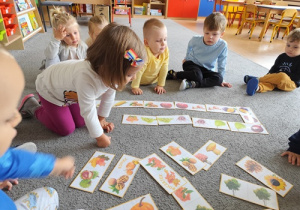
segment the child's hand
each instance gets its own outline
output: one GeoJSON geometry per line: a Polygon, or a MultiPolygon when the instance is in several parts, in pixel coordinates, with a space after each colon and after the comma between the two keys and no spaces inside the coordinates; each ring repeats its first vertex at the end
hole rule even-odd
{"type": "Polygon", "coordinates": [[[54,38],[61,41],[62,40],[66,37],[67,33],[66,32],[66,28],[64,26],[60,25],[59,24],[58,28],[53,28],[53,30],[54,38]]]}
{"type": "Polygon", "coordinates": [[[96,138],[97,142],[97,146],[101,148],[104,148],[109,146],[111,142],[110,139],[111,141],[111,137],[107,136],[106,134],[102,134],[100,137],[96,138]]]}
{"type": "Polygon", "coordinates": [[[74,162],[74,158],[70,156],[68,156],[61,158],[57,158],[56,162],[55,163],[54,168],[50,174],[51,175],[57,176],[61,175],[65,177],[67,179],[71,178],[73,176],[75,169],[74,162]]]}
{"type": "Polygon", "coordinates": [[[139,88],[132,88],[132,93],[135,95],[142,95],[143,93],[143,91],[139,88]]]}
{"type": "Polygon", "coordinates": [[[113,131],[114,127],[114,124],[110,122],[107,122],[105,118],[100,116],[98,116],[98,118],[102,128],[108,133],[112,131],[113,131]]]}
{"type": "Polygon", "coordinates": [[[297,166],[300,166],[300,155],[289,151],[287,151],[281,154],[282,157],[288,155],[288,162],[292,164],[293,165],[297,164],[297,166]]]}
{"type": "Polygon", "coordinates": [[[222,82],[221,85],[222,87],[226,87],[231,88],[233,86],[231,84],[226,82],[222,82]]]}
{"type": "Polygon", "coordinates": [[[166,93],[166,89],[165,91],[164,87],[158,86],[157,85],[154,89],[154,90],[157,94],[161,94],[166,93]]]}
{"type": "Polygon", "coordinates": [[[0,189],[2,190],[6,190],[10,191],[12,189],[13,185],[17,185],[18,183],[18,179],[9,179],[11,180],[6,180],[2,182],[0,182],[0,189]]]}

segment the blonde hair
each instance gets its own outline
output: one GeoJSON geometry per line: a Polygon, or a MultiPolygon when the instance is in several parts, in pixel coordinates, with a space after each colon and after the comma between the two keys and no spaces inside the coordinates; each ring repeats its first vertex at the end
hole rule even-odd
{"type": "Polygon", "coordinates": [[[132,68],[137,68],[132,66],[131,65],[131,61],[123,57],[126,50],[132,49],[136,52],[137,56],[145,61],[147,59],[147,55],[143,44],[139,38],[129,27],[121,25],[115,23],[111,23],[107,25],[97,37],[94,43],[88,48],[87,52],[87,56],[86,60],[90,62],[92,69],[98,74],[105,85],[119,91],[125,87],[126,83],[126,76],[128,71],[132,68]]]}
{"type": "Polygon", "coordinates": [[[149,33],[150,35],[150,31],[154,29],[152,28],[156,28],[161,29],[166,27],[163,22],[156,18],[150,18],[152,19],[148,19],[144,24],[143,29],[143,34],[144,38],[148,36],[149,33]]]}
{"type": "Polygon", "coordinates": [[[98,25],[107,24],[108,22],[105,17],[106,16],[100,15],[96,15],[92,17],[91,17],[88,23],[88,28],[89,32],[93,33],[93,27],[94,25],[98,25]]]}
{"type": "Polygon", "coordinates": [[[77,21],[73,16],[68,13],[61,7],[54,7],[54,8],[51,15],[52,19],[52,25],[54,28],[58,28],[59,25],[63,25],[66,26],[74,24],[78,25],[77,21]]]}
{"type": "Polygon", "coordinates": [[[209,15],[209,16],[205,18],[204,24],[204,28],[205,28],[210,31],[219,31],[224,32],[227,24],[227,20],[225,16],[222,13],[218,12],[214,12],[209,15]]]}
{"type": "Polygon", "coordinates": [[[290,33],[287,37],[287,40],[291,42],[300,42],[300,28],[297,28],[292,31],[290,33]]]}
{"type": "MultiPolygon", "coordinates": [[[[54,7],[54,9],[51,14],[51,16],[52,20],[51,20],[53,28],[58,28],[60,25],[67,26],[67,27],[73,25],[73,24],[77,26],[79,32],[79,26],[76,19],[71,15],[65,11],[62,7],[54,7]]],[[[61,42],[63,45],[67,45],[62,39],[61,42]]]]}

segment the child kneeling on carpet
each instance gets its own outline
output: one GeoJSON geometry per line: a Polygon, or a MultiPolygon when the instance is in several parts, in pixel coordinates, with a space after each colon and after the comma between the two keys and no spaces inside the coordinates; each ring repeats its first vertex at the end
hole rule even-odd
{"type": "Polygon", "coordinates": [[[147,59],[145,49],[143,44],[135,33],[128,27],[112,23],[104,28],[95,41],[87,50],[87,60],[72,60],[61,62],[51,66],[37,76],[36,87],[41,103],[40,105],[31,93],[24,97],[19,108],[23,118],[34,116],[49,129],[58,134],[64,136],[71,134],[77,127],[82,127],[86,125],[91,137],[96,139],[99,147],[109,147],[111,138],[104,134],[104,130],[111,132],[114,128],[114,124],[106,121],[105,117],[108,117],[115,99],[116,90],[122,91],[126,84],[134,79],[137,72],[142,68],[145,59],[147,59]],[[96,100],[101,97],[101,102],[97,111],[96,100]]]}
{"type": "Polygon", "coordinates": [[[264,76],[259,78],[252,76],[247,75],[244,77],[244,81],[247,85],[246,93],[251,96],[258,92],[260,93],[274,90],[276,88],[280,90],[287,91],[292,91],[300,86],[300,28],[295,29],[288,35],[285,49],[285,53],[280,54],[277,58],[274,64],[268,73],[264,76]]]}
{"type": "MultiPolygon", "coordinates": [[[[0,181],[4,181],[0,187],[8,187],[8,191],[11,188],[10,183],[7,183],[3,180],[9,180],[13,184],[17,184],[16,178],[33,178],[44,177],[50,175],[61,175],[67,178],[72,178],[75,169],[74,164],[74,160],[72,157],[56,158],[51,154],[34,153],[20,149],[9,148],[14,137],[16,136],[17,132],[15,128],[21,121],[21,117],[16,107],[20,97],[24,88],[24,76],[20,68],[14,58],[6,51],[0,47],[0,62],[1,66],[0,77],[0,95],[6,99],[0,101],[0,134],[0,181]]],[[[11,210],[16,209],[34,209],[58,209],[58,195],[55,189],[48,187],[44,187],[35,190],[18,199],[14,202],[0,189],[0,209],[7,209],[11,210]]]]}
{"type": "MultiPolygon", "coordinates": [[[[86,55],[87,45],[81,40],[79,30],[79,26],[76,19],[71,15],[60,8],[55,8],[54,13],[53,11],[52,15],[53,37],[52,37],[50,42],[45,50],[45,54],[46,58],[45,63],[45,68],[46,68],[56,63],[67,60],[76,59],[85,59],[86,55]]],[[[40,68],[43,69],[43,67],[40,68]]]]}
{"type": "Polygon", "coordinates": [[[289,147],[287,151],[281,154],[281,156],[289,155],[288,156],[288,162],[292,164],[293,165],[297,164],[297,166],[300,166],[300,129],[299,131],[292,135],[289,139],[289,147]]]}
{"type": "Polygon", "coordinates": [[[162,94],[166,92],[164,88],[167,74],[168,70],[169,58],[169,50],[167,46],[167,29],[165,25],[159,20],[155,18],[151,18],[144,23],[143,29],[144,43],[147,53],[148,61],[144,65],[142,69],[136,74],[136,79],[132,81],[131,87],[132,89],[132,93],[136,95],[140,95],[144,92],[140,89],[140,85],[146,85],[153,84],[157,82],[157,84],[154,90],[157,94],[162,94]]]}
{"type": "Polygon", "coordinates": [[[108,25],[108,23],[105,17],[106,16],[100,15],[96,15],[92,17],[91,17],[88,23],[88,32],[90,37],[86,40],[86,44],[90,47],[94,41],[95,41],[97,37],[106,25],[108,25]]]}
{"type": "Polygon", "coordinates": [[[186,56],[182,63],[183,71],[177,72],[173,70],[168,71],[167,79],[181,79],[182,81],[179,90],[183,90],[191,88],[200,88],[217,86],[228,87],[232,87],[232,85],[223,81],[226,66],[228,50],[227,46],[227,42],[220,38],[224,35],[227,22],[226,18],[223,14],[218,12],[214,12],[205,18],[203,29],[204,35],[196,35],[189,41],[186,56]],[[216,62],[218,72],[215,72],[216,62]]]}

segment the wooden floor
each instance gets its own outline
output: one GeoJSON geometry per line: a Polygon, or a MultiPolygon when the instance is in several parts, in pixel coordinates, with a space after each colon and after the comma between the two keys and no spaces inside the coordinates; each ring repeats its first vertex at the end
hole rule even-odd
{"type": "MultiPolygon", "coordinates": [[[[271,68],[275,61],[278,55],[284,52],[286,41],[286,37],[282,40],[280,36],[283,32],[280,33],[279,38],[270,43],[270,36],[273,29],[269,29],[261,42],[259,42],[258,37],[260,33],[262,26],[257,25],[250,40],[248,35],[249,28],[244,28],[241,35],[235,35],[237,30],[237,24],[230,27],[227,27],[223,39],[227,41],[229,49],[253,61],[254,62],[259,64],[269,69],[271,68]]],[[[173,20],[180,24],[202,35],[203,33],[203,21],[205,20],[201,18],[196,21],[190,20],[173,20]]]]}

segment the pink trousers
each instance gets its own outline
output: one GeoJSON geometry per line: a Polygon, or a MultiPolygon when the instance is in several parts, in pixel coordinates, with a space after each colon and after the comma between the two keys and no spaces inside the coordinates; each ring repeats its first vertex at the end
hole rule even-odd
{"type": "Polygon", "coordinates": [[[76,129],[74,128],[83,127],[85,124],[83,117],[80,114],[80,109],[78,104],[73,104],[69,106],[64,107],[60,106],[58,106],[49,102],[39,95],[39,96],[41,103],[41,107],[40,107],[35,111],[35,115],[37,119],[49,129],[58,134],[62,136],[65,136],[70,134],[76,129]]]}

